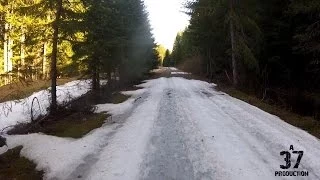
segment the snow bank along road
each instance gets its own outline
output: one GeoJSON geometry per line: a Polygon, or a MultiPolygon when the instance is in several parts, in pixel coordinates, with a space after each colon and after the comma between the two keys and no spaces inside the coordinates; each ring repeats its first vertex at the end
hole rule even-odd
{"type": "MultiPolygon", "coordinates": [[[[34,98],[37,98],[40,104],[40,108],[35,102],[34,111],[39,115],[43,115],[47,114],[47,110],[50,104],[49,100],[50,98],[50,93],[49,89],[39,91],[34,93],[30,96],[23,99],[13,101],[9,101],[0,103],[0,131],[5,128],[11,126],[15,125],[19,123],[25,123],[30,122],[31,116],[30,114],[32,102],[34,98]]],[[[87,93],[90,89],[90,85],[91,81],[89,80],[76,80],[57,87],[57,95],[58,103],[62,104],[80,96],[87,93]]],[[[5,130],[9,130],[9,128],[5,130]]]]}
{"type": "Polygon", "coordinates": [[[113,116],[113,120],[117,122],[112,125],[106,125],[93,131],[82,139],[68,139],[36,134],[21,136],[8,136],[8,144],[10,148],[20,145],[24,146],[21,154],[37,163],[37,168],[44,170],[46,179],[132,180],[136,179],[149,180],[166,180],[175,179],[179,180],[234,179],[284,179],[289,177],[275,177],[275,171],[308,171],[308,177],[295,176],[288,179],[320,179],[320,141],[306,132],[288,124],[278,118],[250,105],[221,92],[214,90],[214,85],[199,80],[189,80],[179,77],[150,80],[139,86],[145,88],[140,90],[122,93],[133,95],[128,101],[118,105],[108,104],[98,105],[98,112],[109,111],[113,116]],[[288,151],[291,155],[291,165],[289,169],[281,169],[279,165],[286,165],[285,155],[281,156],[280,151],[288,151]],[[288,149],[292,144],[295,151],[304,151],[299,168],[293,168],[299,155],[288,149]]]}

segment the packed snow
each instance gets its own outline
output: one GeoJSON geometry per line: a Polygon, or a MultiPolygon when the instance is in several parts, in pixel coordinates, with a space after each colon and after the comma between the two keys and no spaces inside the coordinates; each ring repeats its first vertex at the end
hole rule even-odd
{"type": "MultiPolygon", "coordinates": [[[[0,103],[0,132],[4,128],[15,125],[18,123],[25,123],[31,121],[31,105],[34,98],[38,99],[40,106],[40,108],[36,100],[35,102],[34,107],[36,113],[43,115],[47,114],[48,108],[50,104],[50,93],[49,89],[40,91],[35,93],[28,97],[23,99],[11,101],[0,103]]],[[[73,99],[81,96],[86,93],[90,90],[90,80],[76,80],[57,87],[57,97],[58,103],[65,103],[73,99]]]]}
{"type": "Polygon", "coordinates": [[[171,72],[172,75],[187,75],[191,73],[183,72],[171,72]]]}
{"type": "Polygon", "coordinates": [[[139,90],[131,91],[122,91],[121,93],[128,96],[132,96],[126,101],[118,104],[110,104],[112,103],[102,104],[96,105],[97,109],[96,112],[99,113],[103,112],[107,112],[112,115],[116,115],[121,114],[129,110],[133,107],[133,104],[139,96],[146,92],[146,89],[137,89],[139,90]]]}
{"type": "Polygon", "coordinates": [[[127,111],[133,107],[133,101],[134,103],[135,99],[131,98],[126,101],[122,103],[116,104],[100,104],[96,106],[97,108],[96,112],[98,113],[107,112],[112,115],[120,114],[125,112],[126,111],[127,111]]]}
{"type": "MultiPolygon", "coordinates": [[[[251,179],[283,179],[283,177],[275,177],[275,171],[280,171],[280,165],[285,165],[284,156],[280,156],[280,151],[289,151],[289,146],[293,145],[295,150],[304,152],[299,169],[290,169],[310,172],[307,179],[320,179],[320,161],[320,140],[302,130],[288,124],[277,117],[214,89],[215,85],[197,80],[188,80],[180,77],[152,79],[138,86],[144,88],[136,91],[122,92],[133,96],[125,102],[120,104],[106,104],[98,105],[98,112],[107,112],[113,114],[114,124],[105,125],[93,131],[81,139],[60,138],[41,134],[35,134],[15,136],[7,136],[9,149],[23,144],[21,155],[37,163],[37,170],[45,170],[45,179],[75,179],[80,176],[84,179],[102,180],[107,179],[116,180],[153,179],[222,179],[226,180],[251,179]]],[[[5,152],[7,148],[0,148],[0,153],[5,152]]],[[[290,179],[305,179],[301,177],[290,177],[290,179]]],[[[296,158],[292,157],[292,165],[296,158]]]]}
{"type": "Polygon", "coordinates": [[[125,95],[137,97],[137,96],[141,95],[146,92],[146,89],[137,89],[139,90],[130,91],[126,91],[120,92],[125,95]]]}
{"type": "Polygon", "coordinates": [[[161,79],[157,80],[147,81],[138,87],[145,87],[150,94],[146,100],[137,107],[124,125],[114,136],[110,141],[108,146],[104,149],[98,159],[98,162],[91,167],[91,170],[86,179],[94,179],[101,180],[105,179],[122,180],[139,179],[139,175],[140,171],[139,166],[142,162],[144,157],[144,151],[149,141],[154,123],[157,119],[159,111],[159,103],[161,100],[165,79],[161,79]]]}
{"type": "Polygon", "coordinates": [[[178,71],[178,69],[174,67],[169,67],[168,69],[172,71],[178,71]]]}
{"type": "Polygon", "coordinates": [[[0,149],[0,154],[4,153],[9,148],[10,149],[19,146],[23,146],[21,153],[21,155],[29,159],[37,164],[36,169],[45,171],[45,175],[44,179],[68,179],[72,172],[72,170],[76,169],[81,164],[85,163],[84,159],[88,156],[96,152],[107,142],[103,141],[106,136],[117,128],[115,125],[110,125],[96,130],[81,139],[62,138],[41,134],[19,135],[7,136],[7,140],[8,148],[4,148],[0,149]]]}
{"type": "MultiPolygon", "coordinates": [[[[114,124],[110,125],[105,125],[98,129],[94,130],[84,137],[80,139],[64,138],[46,135],[40,133],[27,135],[16,135],[6,136],[8,147],[0,148],[0,155],[10,149],[22,145],[23,147],[21,155],[31,160],[37,164],[37,170],[45,170],[45,179],[68,179],[77,168],[84,164],[86,158],[93,155],[102,150],[108,143],[105,138],[112,134],[115,130],[119,128],[119,124],[114,124]]],[[[109,114],[118,115],[125,112],[126,108],[120,108],[121,110],[108,112],[109,114]]],[[[123,92],[125,94],[131,94],[138,95],[144,92],[141,90],[137,90],[137,92],[133,91],[123,92]]],[[[102,105],[99,109],[104,112],[111,110],[108,105],[104,108],[102,105]]],[[[129,99],[124,103],[132,107],[133,99],[129,99]]],[[[116,104],[113,105],[116,107],[121,107],[116,104]]]]}

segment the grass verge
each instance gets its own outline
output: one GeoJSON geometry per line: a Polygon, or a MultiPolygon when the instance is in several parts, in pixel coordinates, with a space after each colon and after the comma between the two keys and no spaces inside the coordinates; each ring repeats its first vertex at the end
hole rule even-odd
{"type": "Polygon", "coordinates": [[[22,146],[12,149],[8,150],[8,151],[0,156],[0,179],[3,180],[41,180],[43,176],[43,171],[37,171],[36,169],[36,165],[32,162],[25,158],[20,156],[20,152],[22,148],[22,146]]]}
{"type": "MultiPolygon", "coordinates": [[[[29,82],[18,82],[0,87],[0,103],[2,102],[21,99],[29,96],[35,92],[46,89],[51,86],[51,81],[49,80],[37,80],[39,81],[29,82]]],[[[57,79],[57,84],[60,85],[76,80],[78,78],[65,78],[61,79],[57,79]]]]}
{"type": "Polygon", "coordinates": [[[300,128],[308,132],[314,136],[320,139],[320,122],[314,119],[313,117],[303,116],[293,113],[275,105],[271,105],[264,102],[259,99],[253,95],[250,95],[243,92],[232,87],[218,86],[218,89],[236,98],[246,102],[263,110],[271,114],[275,115],[279,117],[286,122],[292,125],[300,128]]]}
{"type": "MultiPolygon", "coordinates": [[[[218,84],[217,89],[228,94],[233,97],[241,100],[259,108],[269,113],[277,116],[283,120],[284,121],[294,126],[302,129],[306,131],[312,135],[320,139],[320,121],[315,120],[313,117],[306,116],[302,116],[298,114],[292,112],[276,105],[272,105],[262,101],[254,95],[246,93],[235,88],[229,85],[224,84],[222,83],[223,84],[218,84]]],[[[208,79],[198,75],[191,74],[189,75],[181,75],[181,77],[183,77],[187,79],[195,79],[209,82],[211,83],[212,82],[208,79]]]]}
{"type": "Polygon", "coordinates": [[[46,121],[39,123],[35,123],[19,124],[9,131],[8,130],[8,134],[13,135],[21,134],[38,133],[40,132],[49,135],[61,137],[81,138],[93,130],[101,127],[105,123],[109,123],[105,120],[107,120],[109,116],[108,114],[98,113],[92,113],[86,114],[77,112],[77,113],[70,114],[61,118],[55,119],[50,119],[46,121]]]}
{"type": "Polygon", "coordinates": [[[111,95],[110,102],[114,104],[118,104],[123,102],[127,100],[127,98],[128,100],[130,96],[125,95],[120,93],[121,92],[118,92],[114,93],[111,95]]]}
{"type": "Polygon", "coordinates": [[[83,115],[81,117],[77,115],[72,115],[58,121],[54,121],[48,122],[45,124],[43,129],[41,129],[41,132],[50,135],[61,137],[81,138],[87,134],[91,131],[100,127],[104,124],[109,115],[101,113],[97,114],[83,115]]]}

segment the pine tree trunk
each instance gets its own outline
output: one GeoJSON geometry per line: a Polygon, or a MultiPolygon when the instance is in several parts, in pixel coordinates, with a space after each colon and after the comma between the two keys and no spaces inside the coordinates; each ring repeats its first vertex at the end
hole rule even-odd
{"type": "Polygon", "coordinates": [[[11,71],[12,71],[12,58],[13,54],[12,49],[13,40],[10,37],[9,33],[8,33],[10,30],[10,24],[6,23],[5,25],[4,40],[4,72],[7,73],[11,71]]]}
{"type": "Polygon", "coordinates": [[[46,67],[47,63],[47,44],[48,43],[44,42],[43,46],[43,50],[42,65],[42,78],[45,79],[47,78],[47,71],[46,67]]]}
{"type": "Polygon", "coordinates": [[[107,69],[107,82],[108,80],[107,84],[110,91],[112,88],[112,69],[110,65],[107,69]]]}
{"type": "Polygon", "coordinates": [[[24,29],[21,31],[23,31],[21,37],[20,41],[21,45],[20,50],[20,55],[21,61],[19,66],[18,67],[18,76],[19,78],[23,76],[23,73],[21,73],[21,68],[25,66],[25,38],[24,29]]]}
{"type": "Polygon", "coordinates": [[[93,68],[92,81],[92,90],[95,91],[99,90],[99,77],[97,76],[99,76],[95,67],[93,68]]]}
{"type": "Polygon", "coordinates": [[[8,71],[8,25],[6,22],[5,26],[4,35],[4,73],[7,73],[8,71]]]}
{"type": "Polygon", "coordinates": [[[53,40],[52,38],[53,44],[52,50],[51,67],[51,101],[50,112],[51,114],[55,114],[57,110],[57,96],[56,92],[57,80],[57,63],[58,45],[59,25],[61,16],[62,6],[62,0],[58,0],[56,10],[56,15],[55,20],[53,23],[53,32],[54,30],[53,36],[53,40]]]}
{"type": "Polygon", "coordinates": [[[99,90],[100,86],[99,69],[99,63],[98,56],[97,58],[94,54],[92,60],[91,64],[92,63],[90,68],[92,72],[92,90],[95,91],[99,90]]]}
{"type": "Polygon", "coordinates": [[[232,64],[233,76],[233,84],[235,87],[238,86],[238,78],[237,63],[235,53],[235,39],[234,24],[232,16],[234,15],[233,2],[233,0],[230,0],[230,9],[231,13],[230,24],[230,31],[231,47],[232,64]]]}
{"type": "MultiPolygon", "coordinates": [[[[12,49],[14,42],[13,40],[9,35],[8,40],[8,72],[11,72],[13,69],[13,64],[12,60],[13,56],[13,49],[12,49]]],[[[10,31],[12,27],[10,24],[9,27],[9,31],[10,31]]]]}
{"type": "Polygon", "coordinates": [[[13,52],[12,49],[13,41],[10,37],[9,33],[11,28],[11,25],[9,23],[5,23],[4,41],[4,73],[8,73],[5,79],[5,84],[10,84],[12,80],[10,72],[13,70],[12,67],[13,66],[12,61],[13,52]]]}
{"type": "Polygon", "coordinates": [[[92,90],[95,91],[99,90],[100,88],[100,80],[99,73],[97,69],[98,68],[94,68],[94,70],[92,78],[92,90]]]}
{"type": "Polygon", "coordinates": [[[21,60],[21,66],[24,66],[25,64],[25,36],[24,33],[21,37],[21,48],[20,52],[21,60]]]}

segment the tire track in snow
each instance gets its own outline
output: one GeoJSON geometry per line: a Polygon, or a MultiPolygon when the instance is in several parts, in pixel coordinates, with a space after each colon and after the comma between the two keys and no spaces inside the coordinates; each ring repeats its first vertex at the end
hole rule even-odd
{"type": "Polygon", "coordinates": [[[79,174],[84,179],[102,180],[109,179],[113,180],[158,179],[194,179],[198,180],[215,179],[231,180],[236,179],[287,179],[274,176],[274,171],[279,169],[280,164],[284,164],[283,157],[279,155],[280,151],[288,150],[291,143],[296,149],[305,151],[299,170],[309,170],[309,179],[320,179],[320,163],[318,159],[320,155],[320,141],[309,134],[284,122],[278,118],[248,104],[212,89],[213,86],[206,82],[174,77],[176,78],[161,78],[148,81],[141,86],[145,88],[146,93],[127,113],[117,116],[118,127],[105,127],[99,128],[83,138],[78,140],[71,140],[37,134],[20,136],[12,136],[9,140],[9,146],[25,145],[22,155],[36,162],[39,168],[47,170],[46,174],[61,179],[78,179],[79,174]],[[52,157],[47,156],[48,151],[56,155],[52,157]],[[56,166],[64,159],[68,162],[62,162],[63,166],[56,166]],[[90,143],[89,149],[80,149],[90,143]]]}
{"type": "MultiPolygon", "coordinates": [[[[192,85],[188,85],[184,88],[194,92],[192,93],[201,97],[198,101],[194,99],[189,101],[189,104],[192,104],[198,108],[204,110],[202,113],[210,116],[206,119],[215,121],[216,125],[221,125],[221,128],[232,129],[232,131],[219,132],[219,136],[224,136],[230,140],[234,140],[235,145],[241,143],[245,150],[241,152],[246,152],[252,155],[247,161],[252,161],[252,169],[259,167],[256,172],[246,178],[254,179],[258,176],[263,179],[280,179],[272,176],[275,170],[280,170],[279,165],[284,163],[282,156],[279,156],[279,152],[285,150],[289,150],[289,146],[292,144],[299,150],[303,150],[308,153],[304,158],[304,165],[300,164],[300,170],[309,170],[309,177],[315,179],[319,179],[318,169],[319,164],[313,157],[319,157],[320,150],[315,147],[319,147],[319,141],[315,138],[299,129],[294,127],[271,115],[267,118],[262,116],[267,113],[262,111],[257,114],[257,108],[242,102],[240,107],[239,100],[227,96],[214,96],[218,93],[214,90],[198,86],[196,82],[192,85]],[[235,134],[237,137],[228,136],[225,132],[235,134]],[[202,91],[209,92],[210,96],[202,91]],[[275,124],[282,124],[280,127],[275,124]],[[266,172],[261,173],[261,169],[266,172]],[[273,124],[267,124],[271,122],[275,123],[273,124]]],[[[232,148],[227,146],[227,142],[220,142],[221,147],[213,146],[211,147],[220,150],[221,155],[229,151],[231,155],[237,152],[238,147],[236,147],[232,150],[221,151],[221,148],[232,148]]],[[[248,164],[243,158],[243,169],[250,170],[250,163],[248,164]]],[[[237,163],[233,164],[231,163],[227,166],[228,168],[237,167],[237,163]]],[[[231,173],[229,174],[234,174],[234,179],[236,179],[238,173],[231,173]]],[[[246,158],[246,154],[238,154],[246,158]]],[[[194,110],[193,115],[200,111],[194,110]]],[[[304,179],[302,176],[295,179],[304,179]]],[[[238,177],[239,179],[241,176],[241,171],[238,177]]],[[[184,104],[188,104],[187,100],[184,104]]]]}
{"type": "Polygon", "coordinates": [[[145,161],[142,166],[141,171],[141,179],[146,180],[160,180],[164,179],[171,180],[190,180],[194,179],[192,163],[189,159],[187,155],[186,147],[183,133],[178,120],[178,112],[177,105],[175,101],[175,94],[174,89],[169,88],[164,90],[162,99],[160,103],[159,115],[157,121],[153,130],[153,134],[145,157],[145,161]]]}
{"type": "MultiPolygon", "coordinates": [[[[74,170],[73,171],[69,177],[65,178],[66,180],[73,179],[79,179],[79,178],[83,179],[87,179],[92,167],[93,166],[99,161],[99,157],[102,153],[105,147],[109,145],[109,142],[117,132],[119,129],[123,127],[125,122],[126,122],[127,118],[129,118],[137,107],[139,106],[148,98],[149,94],[147,93],[143,93],[137,101],[135,101],[133,108],[123,114],[119,114],[114,116],[112,116],[112,121],[117,124],[113,131],[105,135],[101,141],[100,145],[99,150],[93,153],[88,155],[83,159],[83,163],[81,164],[74,170]]],[[[107,126],[109,125],[104,125],[107,126]]]]}

